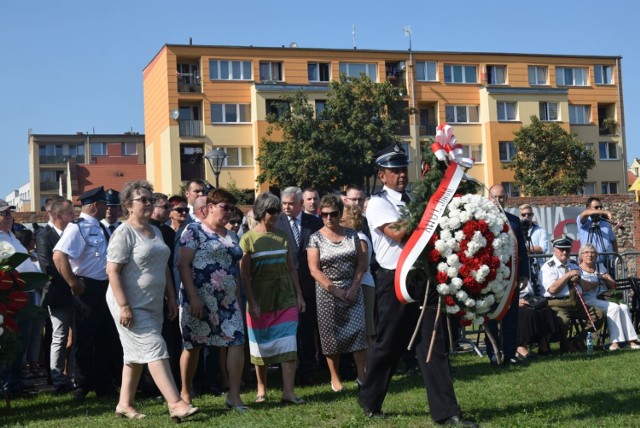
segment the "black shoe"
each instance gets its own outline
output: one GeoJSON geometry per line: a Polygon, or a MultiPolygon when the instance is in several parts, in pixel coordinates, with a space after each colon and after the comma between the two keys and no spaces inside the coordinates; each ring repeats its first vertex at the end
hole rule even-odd
{"type": "Polygon", "coordinates": [[[364,416],[368,418],[377,419],[381,419],[385,418],[385,417],[381,410],[372,410],[370,409],[366,406],[362,404],[359,397],[358,398],[357,400],[359,405],[363,410],[364,416]]]}
{"type": "Polygon", "coordinates": [[[515,358],[506,359],[503,364],[506,366],[518,366],[522,367],[527,365],[529,363],[525,360],[523,360],[513,357],[515,358]]]}
{"type": "Polygon", "coordinates": [[[59,395],[68,393],[75,390],[75,386],[71,383],[67,383],[59,385],[55,388],[54,393],[59,395]]]}
{"type": "Polygon", "coordinates": [[[455,415],[443,420],[437,421],[438,424],[446,426],[468,427],[471,428],[478,428],[479,424],[475,422],[470,420],[464,419],[462,415],[455,415]]]}
{"type": "Polygon", "coordinates": [[[88,393],[89,392],[82,388],[78,388],[74,390],[73,395],[73,402],[77,404],[80,403],[84,402],[88,393]]]}

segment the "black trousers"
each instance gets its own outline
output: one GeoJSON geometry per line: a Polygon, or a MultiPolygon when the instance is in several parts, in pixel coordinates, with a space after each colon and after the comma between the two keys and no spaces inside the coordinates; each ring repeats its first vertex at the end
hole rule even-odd
{"type": "Polygon", "coordinates": [[[299,321],[297,335],[297,341],[298,367],[297,374],[300,379],[308,378],[312,376],[317,366],[317,345],[318,339],[317,316],[317,311],[315,291],[315,283],[309,280],[304,288],[301,283],[302,292],[306,305],[306,311],[299,314],[299,321]]]}
{"type": "MultiPolygon", "coordinates": [[[[380,268],[376,274],[376,311],[377,319],[375,340],[368,352],[367,371],[366,379],[359,395],[360,404],[372,411],[380,411],[385,398],[390,380],[396,369],[399,360],[406,349],[419,317],[419,303],[404,305],[397,300],[394,287],[394,278],[395,272],[380,268]]],[[[436,317],[438,295],[433,286],[429,296],[428,308],[423,318],[416,344],[416,352],[426,390],[431,415],[434,420],[439,421],[461,413],[456,399],[448,364],[448,358],[445,352],[445,339],[442,333],[437,333],[430,363],[425,363],[436,317]]],[[[441,322],[447,322],[443,313],[441,322]]]]}
{"type": "Polygon", "coordinates": [[[95,390],[97,394],[110,393],[114,391],[114,383],[121,379],[122,361],[122,349],[114,321],[108,309],[105,297],[109,281],[100,281],[84,277],[84,283],[86,287],[85,292],[79,296],[74,296],[73,351],[75,355],[75,375],[77,386],[88,392],[90,390],[95,390]]]}
{"type": "MultiPolygon", "coordinates": [[[[517,343],[517,338],[519,311],[519,292],[516,290],[509,305],[507,312],[501,321],[491,320],[487,322],[486,327],[491,333],[496,341],[498,348],[502,350],[505,360],[513,359],[516,357],[517,343]],[[499,335],[498,328],[498,322],[501,322],[501,330],[499,335]]],[[[495,358],[493,346],[488,337],[485,337],[486,353],[490,360],[495,358]]]]}

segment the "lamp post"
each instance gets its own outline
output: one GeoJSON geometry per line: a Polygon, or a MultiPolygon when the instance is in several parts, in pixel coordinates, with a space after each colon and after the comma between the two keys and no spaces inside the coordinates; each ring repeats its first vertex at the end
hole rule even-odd
{"type": "Polygon", "coordinates": [[[216,148],[206,153],[205,157],[207,160],[215,176],[216,188],[219,188],[219,177],[225,158],[228,156],[226,152],[217,148],[216,148]]]}

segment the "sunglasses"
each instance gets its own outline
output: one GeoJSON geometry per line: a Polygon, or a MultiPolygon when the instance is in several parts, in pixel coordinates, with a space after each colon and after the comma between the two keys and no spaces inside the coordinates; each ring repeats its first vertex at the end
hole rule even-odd
{"type": "Polygon", "coordinates": [[[336,218],[340,215],[339,211],[333,211],[329,212],[321,212],[320,214],[322,218],[326,218],[330,217],[332,218],[336,218]]]}
{"type": "Polygon", "coordinates": [[[273,216],[280,213],[280,209],[278,208],[269,208],[264,211],[268,214],[273,216]]]}
{"type": "Polygon", "coordinates": [[[533,213],[521,213],[521,217],[533,217],[533,213]]]}
{"type": "Polygon", "coordinates": [[[134,198],[133,201],[138,201],[142,203],[144,205],[151,204],[155,204],[157,200],[156,198],[150,197],[152,198],[144,197],[140,197],[138,198],[134,198]]]}
{"type": "Polygon", "coordinates": [[[9,209],[8,210],[2,211],[0,211],[0,215],[1,217],[8,216],[13,214],[13,210],[9,209]]]}
{"type": "Polygon", "coordinates": [[[172,210],[180,214],[187,214],[189,211],[189,209],[187,208],[175,208],[172,210]]]}
{"type": "Polygon", "coordinates": [[[602,209],[602,206],[595,206],[592,208],[598,210],[602,209]]]}
{"type": "Polygon", "coordinates": [[[215,204],[226,212],[232,212],[234,209],[235,211],[235,206],[230,204],[221,203],[215,204]]]}

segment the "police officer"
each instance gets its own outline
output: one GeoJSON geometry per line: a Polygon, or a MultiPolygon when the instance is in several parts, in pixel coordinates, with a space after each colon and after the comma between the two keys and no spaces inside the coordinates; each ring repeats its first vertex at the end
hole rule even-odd
{"type": "Polygon", "coordinates": [[[121,204],[119,196],[119,192],[111,188],[106,191],[106,212],[104,218],[100,222],[104,225],[109,238],[115,230],[121,223],[120,218],[122,215],[122,211],[121,204]]]}
{"type": "MultiPolygon", "coordinates": [[[[573,240],[566,235],[562,236],[553,241],[553,257],[541,267],[541,282],[544,289],[544,297],[548,299],[548,304],[562,322],[563,328],[561,347],[562,351],[585,351],[584,342],[587,332],[587,328],[569,344],[567,336],[571,318],[587,319],[587,315],[581,302],[572,289],[581,284],[580,268],[570,257],[573,240]]],[[[602,325],[604,315],[602,311],[592,308],[591,313],[597,329],[602,325]]]]}
{"type": "MultiPolygon", "coordinates": [[[[376,273],[376,338],[369,349],[366,380],[361,385],[358,401],[367,417],[382,417],[381,408],[392,376],[399,360],[406,348],[419,316],[418,302],[404,305],[397,300],[394,285],[395,269],[405,241],[409,238],[400,218],[410,198],[405,192],[408,181],[408,160],[403,150],[396,144],[375,155],[378,177],[384,185],[380,193],[371,198],[366,214],[370,229],[373,249],[380,267],[376,273]]],[[[425,362],[435,323],[438,297],[436,290],[432,286],[428,300],[428,308],[422,321],[416,345],[416,352],[426,388],[431,416],[436,422],[449,425],[475,427],[476,423],[463,418],[456,399],[448,364],[443,335],[437,334],[430,363],[425,362]]]]}
{"type": "Polygon", "coordinates": [[[108,235],[100,221],[106,214],[106,195],[102,186],[88,191],[79,196],[82,206],[81,213],[77,221],[69,224],[54,248],[53,261],[57,269],[68,284],[74,297],[73,347],[75,360],[75,377],[78,388],[74,393],[74,401],[81,401],[91,389],[99,396],[115,393],[114,380],[117,380],[122,352],[118,336],[107,306],[105,298],[108,282],[106,271],[106,259],[108,235]]]}

